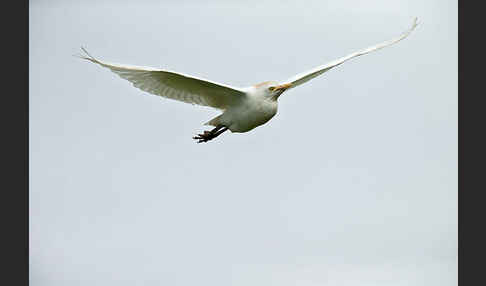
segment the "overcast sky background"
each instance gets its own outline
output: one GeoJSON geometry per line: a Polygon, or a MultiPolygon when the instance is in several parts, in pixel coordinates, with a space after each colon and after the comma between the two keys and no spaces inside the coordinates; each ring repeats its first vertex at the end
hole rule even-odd
{"type": "Polygon", "coordinates": [[[213,285],[280,285],[457,285],[457,1],[400,1],[378,0],[356,1],[218,1],[31,1],[30,6],[29,80],[30,99],[30,281],[33,286],[100,285],[213,285]],[[247,133],[226,133],[206,144],[196,144],[190,137],[208,128],[202,124],[220,113],[216,110],[177,102],[144,93],[106,69],[71,56],[83,45],[95,56],[106,61],[164,68],[242,87],[267,80],[280,80],[363,48],[393,38],[409,28],[415,15],[421,23],[405,41],[350,61],[279,97],[279,112],[270,122],[247,133]]]}

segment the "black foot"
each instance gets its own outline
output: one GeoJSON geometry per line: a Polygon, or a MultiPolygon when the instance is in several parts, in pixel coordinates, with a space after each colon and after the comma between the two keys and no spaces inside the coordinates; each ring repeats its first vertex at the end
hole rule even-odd
{"type": "Polygon", "coordinates": [[[200,134],[197,135],[192,138],[199,141],[196,142],[199,143],[200,143],[209,141],[213,139],[214,137],[213,133],[210,132],[212,131],[204,131],[204,133],[200,134]]]}
{"type": "Polygon", "coordinates": [[[209,141],[220,135],[222,133],[228,129],[227,127],[223,126],[219,126],[210,131],[203,131],[205,132],[201,134],[197,134],[197,135],[192,138],[198,141],[196,142],[199,143],[200,143],[209,141]]]}

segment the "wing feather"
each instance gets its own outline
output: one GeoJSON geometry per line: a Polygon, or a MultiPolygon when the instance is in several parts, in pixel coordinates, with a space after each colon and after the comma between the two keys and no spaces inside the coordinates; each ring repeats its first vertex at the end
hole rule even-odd
{"type": "Polygon", "coordinates": [[[235,105],[246,95],[243,89],[238,88],[183,74],[155,68],[117,64],[103,62],[93,57],[83,48],[82,49],[87,55],[80,57],[107,68],[121,77],[129,81],[136,87],[146,92],[163,97],[197,105],[214,107],[223,110],[230,106],[235,105]]]}
{"type": "Polygon", "coordinates": [[[334,67],[338,66],[348,60],[371,52],[396,43],[405,38],[414,30],[417,25],[417,18],[414,18],[413,25],[408,30],[397,37],[392,39],[351,54],[333,61],[317,67],[305,72],[298,74],[291,78],[283,82],[283,84],[290,84],[291,89],[292,88],[302,84],[320,75],[334,67]]]}

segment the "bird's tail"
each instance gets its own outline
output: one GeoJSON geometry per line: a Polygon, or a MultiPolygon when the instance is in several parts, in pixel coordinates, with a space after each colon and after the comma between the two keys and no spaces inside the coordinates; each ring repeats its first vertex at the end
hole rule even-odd
{"type": "Polygon", "coordinates": [[[220,118],[222,115],[222,114],[218,116],[205,123],[204,125],[215,126],[215,127],[220,125],[221,124],[220,119],[220,118]]]}

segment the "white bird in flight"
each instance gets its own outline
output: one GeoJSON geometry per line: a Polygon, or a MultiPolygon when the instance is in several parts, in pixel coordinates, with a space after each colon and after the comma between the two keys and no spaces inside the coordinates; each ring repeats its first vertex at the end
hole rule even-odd
{"type": "Polygon", "coordinates": [[[85,49],[81,48],[86,55],[80,57],[107,68],[121,77],[131,82],[136,87],[149,93],[184,102],[220,109],[223,113],[204,124],[216,127],[192,138],[199,143],[211,140],[227,130],[234,132],[247,132],[269,121],[277,112],[279,96],[285,91],[302,84],[343,63],[348,60],[393,44],[407,37],[417,25],[417,18],[414,18],[413,25],[406,32],[395,38],[353,53],[346,56],[294,76],[282,82],[272,81],[266,81],[252,86],[241,88],[215,82],[176,72],[155,68],[108,63],[99,60],[90,55],[85,49]]]}

